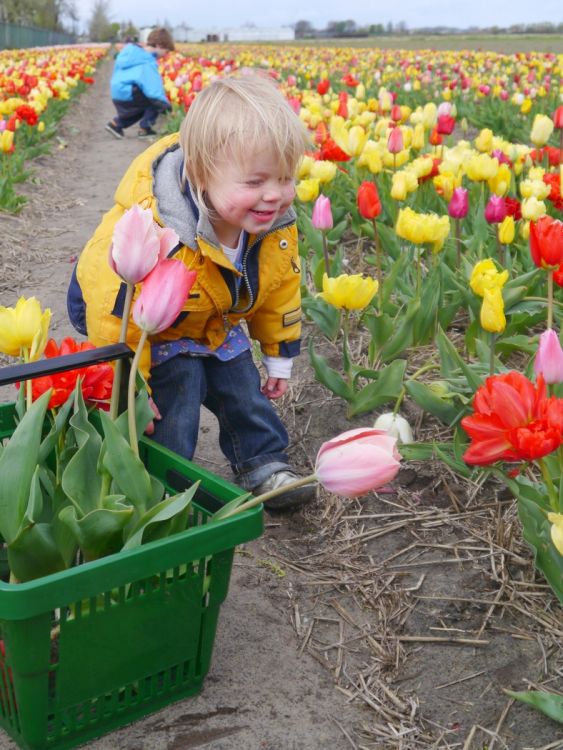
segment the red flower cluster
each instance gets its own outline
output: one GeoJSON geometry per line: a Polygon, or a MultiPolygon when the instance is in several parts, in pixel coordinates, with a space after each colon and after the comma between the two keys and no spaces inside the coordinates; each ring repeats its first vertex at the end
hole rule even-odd
{"type": "MultiPolygon", "coordinates": [[[[86,401],[102,401],[110,399],[113,381],[113,367],[108,364],[97,364],[88,367],[76,369],[39,378],[32,381],[32,396],[34,401],[50,388],[54,389],[47,407],[54,408],[63,404],[75,388],[78,377],[82,379],[82,393],[86,401]]],[[[78,343],[70,337],[62,339],[60,348],[53,339],[49,340],[45,349],[44,356],[50,358],[66,355],[88,350],[95,349],[94,345],[89,342],[78,343]]]]}
{"type": "Polygon", "coordinates": [[[39,117],[35,109],[28,105],[23,104],[16,108],[15,112],[21,121],[25,121],[28,125],[33,126],[37,124],[39,117]]]}
{"type": "Polygon", "coordinates": [[[332,138],[328,137],[321,147],[320,152],[320,160],[339,161],[348,161],[351,157],[338,146],[332,138]]]}
{"type": "Polygon", "coordinates": [[[555,451],[563,441],[563,399],[553,396],[548,398],[543,377],[539,374],[536,386],[523,375],[515,371],[489,377],[476,392],[473,405],[474,413],[462,419],[461,425],[473,441],[462,457],[468,464],[485,466],[500,461],[532,461],[555,451]]]}
{"type": "Polygon", "coordinates": [[[555,209],[563,212],[563,199],[561,195],[561,177],[559,173],[550,172],[543,175],[543,182],[550,186],[551,190],[549,195],[547,197],[553,204],[555,209]]]}

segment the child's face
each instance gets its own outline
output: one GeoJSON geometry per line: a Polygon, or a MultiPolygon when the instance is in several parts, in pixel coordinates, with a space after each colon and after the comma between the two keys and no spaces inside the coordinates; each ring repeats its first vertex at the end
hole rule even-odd
{"type": "Polygon", "coordinates": [[[273,152],[267,149],[246,157],[241,165],[233,158],[226,158],[219,162],[217,170],[206,190],[207,199],[214,214],[210,220],[220,242],[229,247],[236,247],[242,229],[252,235],[267,232],[279,216],[283,215],[290,205],[295,195],[295,186],[294,177],[283,172],[278,160],[273,152]]]}

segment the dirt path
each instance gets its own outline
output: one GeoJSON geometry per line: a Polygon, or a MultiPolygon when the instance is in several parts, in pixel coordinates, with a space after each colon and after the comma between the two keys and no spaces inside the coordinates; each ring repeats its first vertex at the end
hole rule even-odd
{"type": "MultiPolygon", "coordinates": [[[[523,545],[513,502],[499,487],[484,492],[451,476],[438,464],[406,465],[392,489],[349,504],[328,496],[304,514],[268,519],[264,537],[238,551],[228,598],[222,608],[212,668],[201,694],[89,745],[94,750],[176,750],[204,747],[210,750],[406,750],[454,748],[461,750],[549,750],[563,747],[560,726],[525,706],[511,703],[501,688],[525,689],[530,682],[563,689],[563,627],[560,609],[532,568],[529,550],[523,545]]],[[[74,261],[110,203],[117,181],[133,157],[146,147],[130,131],[124,141],[116,141],[102,128],[114,111],[107,94],[112,62],[106,61],[97,72],[96,82],[63,120],[52,154],[33,163],[35,177],[22,188],[31,200],[19,217],[0,216],[0,304],[12,305],[20,294],[36,296],[53,311],[52,334],[57,338],[74,334],[66,318],[65,296],[74,261]]],[[[343,404],[315,383],[305,354],[282,410],[293,438],[293,462],[307,469],[321,441],[349,427],[343,404]]],[[[197,460],[213,471],[228,476],[224,460],[217,448],[215,424],[204,420],[197,460]]],[[[416,425],[416,438],[424,439],[431,427],[414,408],[407,415],[416,425]]],[[[336,368],[340,357],[329,344],[317,342],[336,368]]],[[[366,415],[353,426],[370,424],[374,415],[366,415]]],[[[15,747],[1,736],[0,750],[15,747]]]]}

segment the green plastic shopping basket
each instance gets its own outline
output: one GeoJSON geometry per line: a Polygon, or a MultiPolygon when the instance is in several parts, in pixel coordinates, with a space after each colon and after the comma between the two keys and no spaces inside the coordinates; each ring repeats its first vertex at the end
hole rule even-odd
{"type": "MultiPolygon", "coordinates": [[[[179,534],[24,584],[0,584],[0,725],[22,749],[39,750],[70,748],[131,722],[181,698],[198,693],[209,668],[220,606],[227,594],[235,546],[260,536],[263,529],[262,506],[208,525],[210,514],[241,493],[241,489],[143,437],[140,442],[140,455],[149,472],[174,493],[201,480],[194,502],[193,526],[179,534]]],[[[0,440],[9,437],[15,429],[13,404],[0,406],[0,440]]],[[[48,360],[51,372],[85,365],[84,359],[77,354],[48,360]]],[[[90,363],[128,355],[117,345],[86,353],[90,363]]],[[[0,385],[22,377],[20,366],[1,370],[0,385]]],[[[34,364],[33,377],[46,373],[42,362],[34,364]]]]}

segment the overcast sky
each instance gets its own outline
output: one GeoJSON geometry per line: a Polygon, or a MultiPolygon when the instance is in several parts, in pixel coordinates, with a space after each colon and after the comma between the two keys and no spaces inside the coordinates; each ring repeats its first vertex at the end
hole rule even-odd
{"type": "MultiPolygon", "coordinates": [[[[308,0],[284,0],[275,3],[267,0],[208,0],[191,3],[184,0],[167,0],[161,4],[153,0],[108,0],[110,20],[118,22],[130,20],[138,27],[167,23],[173,26],[184,23],[194,28],[242,26],[249,22],[259,27],[290,25],[300,20],[307,20],[317,29],[325,28],[329,21],[353,20],[359,25],[374,23],[394,23],[405,22],[409,28],[442,25],[463,28],[470,26],[482,27],[496,25],[505,27],[513,24],[549,21],[557,24],[563,22],[563,3],[559,0],[543,0],[537,3],[526,0],[472,0],[468,2],[455,2],[451,0],[399,0],[377,3],[373,0],[308,0]]],[[[91,14],[94,0],[76,0],[82,26],[86,26],[91,14]]]]}

